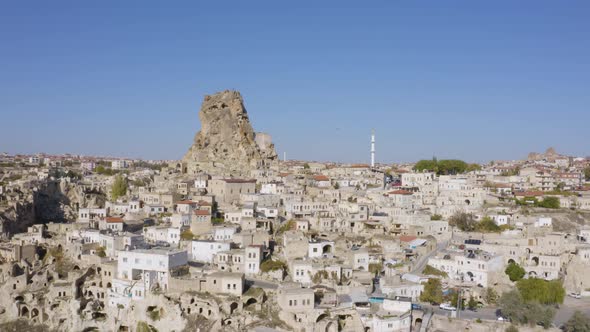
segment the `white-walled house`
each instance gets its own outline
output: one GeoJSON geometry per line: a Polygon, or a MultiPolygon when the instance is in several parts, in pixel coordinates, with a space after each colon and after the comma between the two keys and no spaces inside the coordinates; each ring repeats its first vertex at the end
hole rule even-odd
{"type": "Polygon", "coordinates": [[[147,293],[157,286],[164,291],[168,289],[169,282],[172,271],[180,267],[187,265],[188,261],[186,250],[157,248],[158,249],[143,249],[128,251],[119,251],[117,261],[117,276],[113,280],[113,284],[112,291],[109,298],[109,305],[116,306],[120,304],[127,307],[129,300],[137,300],[144,299],[147,293]]]}
{"type": "Polygon", "coordinates": [[[92,220],[97,220],[101,218],[105,218],[107,214],[107,212],[105,208],[80,208],[78,212],[78,217],[77,221],[80,222],[89,222],[92,220]]]}
{"type": "Polygon", "coordinates": [[[99,229],[102,230],[110,230],[114,232],[119,232],[123,231],[124,227],[124,223],[123,218],[117,217],[105,217],[99,221],[99,229]]]}
{"type": "Polygon", "coordinates": [[[492,215],[490,216],[498,226],[508,225],[509,223],[509,216],[507,215],[492,215]]]}
{"type": "Polygon", "coordinates": [[[451,279],[458,280],[464,282],[468,282],[488,288],[488,282],[490,274],[503,270],[505,266],[504,257],[501,255],[495,255],[487,253],[482,253],[478,254],[466,252],[463,254],[446,254],[441,257],[436,257],[428,259],[428,264],[438,269],[447,273],[451,279]]]}
{"type": "Polygon", "coordinates": [[[173,245],[177,245],[180,241],[180,228],[170,227],[154,226],[149,227],[144,227],[144,233],[145,241],[149,243],[160,243],[164,242],[173,245]]]}
{"type": "Polygon", "coordinates": [[[334,242],[326,240],[312,240],[308,242],[308,258],[322,257],[324,255],[331,255],[334,251],[334,242]]]}
{"type": "Polygon", "coordinates": [[[227,251],[231,249],[230,243],[226,242],[222,242],[201,240],[193,240],[191,243],[191,252],[190,256],[192,261],[203,262],[208,263],[212,263],[215,255],[223,251],[227,251]]]}
{"type": "Polygon", "coordinates": [[[552,225],[552,218],[550,217],[540,217],[535,221],[534,226],[537,227],[551,227],[552,225]]]}
{"type": "Polygon", "coordinates": [[[219,226],[213,228],[213,239],[216,241],[231,241],[233,237],[233,235],[237,233],[237,227],[233,226],[219,226]]]}

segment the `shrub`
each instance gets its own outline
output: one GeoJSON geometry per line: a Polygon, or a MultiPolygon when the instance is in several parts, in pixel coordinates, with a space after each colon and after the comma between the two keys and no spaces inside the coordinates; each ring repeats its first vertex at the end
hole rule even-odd
{"type": "Polygon", "coordinates": [[[279,270],[283,270],[284,272],[287,268],[287,265],[283,262],[282,261],[267,259],[261,263],[260,270],[265,273],[268,272],[279,270]]]}
{"type": "Polygon", "coordinates": [[[433,275],[437,276],[448,277],[448,274],[445,272],[433,267],[434,266],[428,265],[427,264],[423,271],[423,274],[426,275],[433,275]]]}
{"type": "Polygon", "coordinates": [[[525,269],[523,268],[519,265],[515,263],[510,263],[505,270],[505,274],[509,275],[510,280],[514,282],[522,279],[526,273],[525,269]]]}
{"type": "Polygon", "coordinates": [[[424,285],[424,289],[420,296],[420,300],[424,302],[437,303],[441,303],[443,299],[442,288],[441,281],[436,278],[430,278],[424,285]]]}

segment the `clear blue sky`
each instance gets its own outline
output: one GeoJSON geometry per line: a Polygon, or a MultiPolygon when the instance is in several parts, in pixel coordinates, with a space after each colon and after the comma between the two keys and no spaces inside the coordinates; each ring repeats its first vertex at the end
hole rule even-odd
{"type": "Polygon", "coordinates": [[[553,145],[560,152],[584,156],[590,154],[590,1],[512,1],[320,1],[235,1],[186,1],[3,1],[0,5],[0,152],[23,153],[73,153],[173,159],[183,157],[199,127],[198,110],[204,95],[226,89],[241,90],[255,130],[271,133],[280,156],[284,150],[293,159],[369,162],[369,131],[377,130],[377,161],[411,161],[434,156],[479,161],[520,158],[553,145]]]}

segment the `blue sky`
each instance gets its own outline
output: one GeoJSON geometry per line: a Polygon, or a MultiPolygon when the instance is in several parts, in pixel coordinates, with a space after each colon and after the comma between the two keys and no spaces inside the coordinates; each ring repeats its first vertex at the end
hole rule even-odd
{"type": "Polygon", "coordinates": [[[589,156],[590,120],[590,1],[529,1],[321,1],[241,1],[237,2],[73,1],[3,1],[0,10],[0,152],[23,153],[77,153],[163,159],[182,158],[199,127],[198,110],[204,95],[226,89],[241,90],[255,130],[271,133],[280,156],[285,150],[291,159],[369,162],[369,131],[376,129],[378,162],[412,161],[433,156],[478,161],[521,158],[531,151],[541,151],[552,145],[561,153],[589,156]]]}

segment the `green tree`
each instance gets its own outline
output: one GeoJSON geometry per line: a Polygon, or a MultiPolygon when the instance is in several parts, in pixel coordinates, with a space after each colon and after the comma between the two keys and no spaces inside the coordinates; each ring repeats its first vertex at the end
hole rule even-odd
{"type": "Polygon", "coordinates": [[[467,172],[476,171],[482,170],[481,169],[481,165],[474,163],[472,163],[467,165],[467,172]]]}
{"type": "Polygon", "coordinates": [[[102,258],[106,257],[106,251],[105,247],[101,246],[96,249],[96,255],[102,258]]]}
{"type": "Polygon", "coordinates": [[[464,161],[452,159],[450,160],[440,160],[438,163],[438,174],[447,175],[452,175],[456,174],[465,173],[467,170],[467,165],[464,161]]]}
{"type": "Polygon", "coordinates": [[[490,217],[489,216],[485,216],[476,226],[476,228],[478,231],[487,233],[492,232],[501,232],[501,227],[496,224],[494,220],[490,217]]]}
{"type": "Polygon", "coordinates": [[[571,317],[566,323],[564,327],[564,332],[590,332],[590,318],[586,315],[579,311],[575,311],[571,317]]]}
{"type": "Polygon", "coordinates": [[[584,171],[585,180],[588,181],[590,181],[590,166],[589,166],[585,168],[584,171]]]}
{"type": "Polygon", "coordinates": [[[309,170],[310,169],[310,165],[307,163],[306,162],[303,166],[305,170],[309,170]]]}
{"type": "Polygon", "coordinates": [[[439,214],[435,214],[431,216],[430,220],[435,221],[442,220],[443,218],[443,216],[439,214]]]}
{"type": "Polygon", "coordinates": [[[509,264],[505,270],[505,273],[509,276],[510,280],[514,282],[518,281],[522,279],[526,273],[525,269],[516,263],[513,262],[509,264]]]}
{"type": "Polygon", "coordinates": [[[416,171],[421,172],[425,171],[438,172],[438,165],[436,159],[432,159],[434,160],[421,160],[416,163],[413,168],[416,171]]]}
{"type": "Polygon", "coordinates": [[[448,277],[448,275],[447,273],[436,268],[430,265],[426,265],[422,273],[425,275],[433,275],[437,276],[448,277]]]}
{"type": "Polygon", "coordinates": [[[272,271],[281,270],[285,271],[287,269],[287,265],[283,262],[278,260],[267,259],[262,262],[260,266],[260,270],[263,272],[268,272],[272,271]]]}
{"type": "Polygon", "coordinates": [[[467,306],[470,310],[475,310],[477,307],[477,302],[473,296],[474,295],[471,295],[468,301],[467,306]]]}
{"type": "Polygon", "coordinates": [[[190,229],[185,229],[187,230],[182,231],[180,235],[180,238],[185,241],[189,241],[193,239],[194,237],[194,235],[190,229]]]}
{"type": "Polygon", "coordinates": [[[449,225],[456,227],[463,231],[470,232],[476,230],[477,223],[473,215],[473,214],[462,212],[458,212],[449,218],[449,225]]]}
{"type": "Polygon", "coordinates": [[[496,304],[498,300],[498,295],[496,291],[493,288],[489,287],[487,288],[486,288],[483,296],[486,303],[491,304],[496,304]]]}
{"type": "Polygon", "coordinates": [[[520,317],[522,316],[524,303],[523,299],[518,290],[514,290],[502,294],[499,300],[499,305],[501,309],[502,314],[509,319],[514,322],[520,322],[520,317]]]}
{"type": "Polygon", "coordinates": [[[552,306],[542,305],[537,302],[526,302],[523,298],[518,290],[513,290],[503,294],[499,301],[501,310],[504,316],[508,317],[512,322],[520,324],[527,324],[531,325],[540,324],[547,328],[549,327],[555,314],[555,311],[552,306]]]}
{"type": "Polygon", "coordinates": [[[94,170],[96,173],[101,174],[105,174],[106,170],[104,166],[102,165],[98,165],[94,170]]]}
{"type": "Polygon", "coordinates": [[[562,304],[565,297],[565,290],[559,280],[546,281],[538,278],[530,278],[528,279],[522,279],[517,282],[517,287],[524,301],[528,303],[533,302],[537,302],[541,304],[562,304]]]}
{"type": "Polygon", "coordinates": [[[556,209],[560,208],[560,202],[559,198],[555,197],[544,197],[543,200],[537,203],[536,206],[545,208],[556,209]]]}
{"type": "Polygon", "coordinates": [[[115,177],[115,180],[111,188],[111,195],[113,200],[117,200],[118,198],[126,195],[127,191],[127,182],[126,180],[123,176],[119,175],[115,177]]]}
{"type": "Polygon", "coordinates": [[[424,289],[420,296],[420,300],[424,302],[435,303],[441,303],[443,299],[442,287],[440,279],[434,278],[430,278],[424,285],[424,289]]]}

